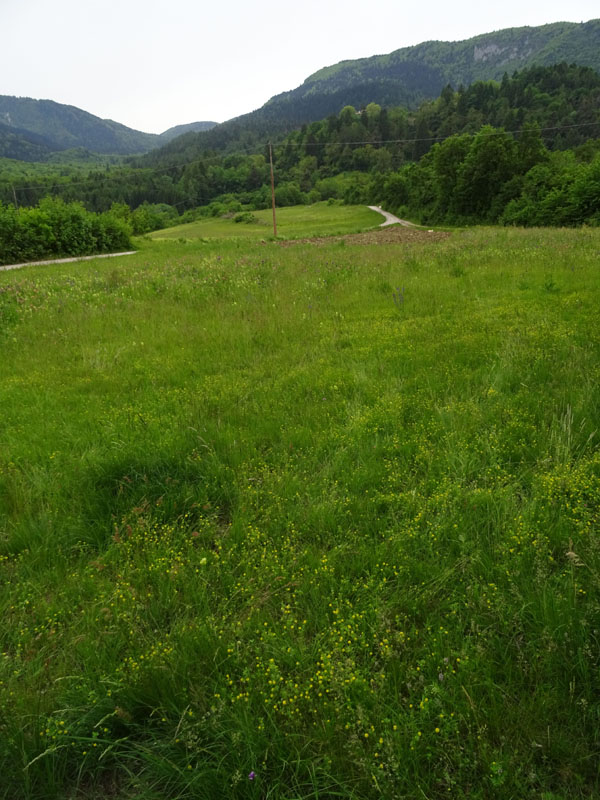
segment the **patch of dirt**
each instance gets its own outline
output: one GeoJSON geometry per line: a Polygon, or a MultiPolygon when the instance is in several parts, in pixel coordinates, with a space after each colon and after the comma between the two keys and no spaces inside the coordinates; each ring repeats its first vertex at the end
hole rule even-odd
{"type": "Polygon", "coordinates": [[[352,244],[363,245],[396,244],[411,244],[424,243],[443,240],[451,236],[450,232],[421,230],[396,225],[363,233],[324,237],[306,238],[278,242],[282,246],[287,247],[299,244],[312,244],[319,245],[342,241],[352,244]]]}

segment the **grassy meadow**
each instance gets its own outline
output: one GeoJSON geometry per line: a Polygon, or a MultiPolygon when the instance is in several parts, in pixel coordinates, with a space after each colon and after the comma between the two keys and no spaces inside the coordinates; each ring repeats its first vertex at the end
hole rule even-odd
{"type": "MultiPolygon", "coordinates": [[[[556,800],[600,797],[600,432],[600,230],[517,230],[483,228],[392,244],[292,244],[181,233],[172,241],[145,241],[136,256],[0,273],[0,796],[8,800],[123,799],[349,800],[525,798],[556,800]]],[[[216,220],[202,224],[244,231],[255,226],[216,220]]],[[[324,232],[296,219],[295,235],[324,232]]]]}
{"type": "MultiPolygon", "coordinates": [[[[278,208],[276,212],[278,238],[292,238],[353,233],[379,226],[383,220],[382,216],[365,206],[349,206],[329,205],[325,202],[304,206],[298,206],[278,208]]],[[[224,217],[214,217],[201,219],[195,222],[157,231],[150,235],[154,239],[182,239],[182,240],[235,238],[268,240],[273,238],[273,224],[272,209],[249,212],[246,216],[249,221],[235,222],[236,214],[224,217]]]]}

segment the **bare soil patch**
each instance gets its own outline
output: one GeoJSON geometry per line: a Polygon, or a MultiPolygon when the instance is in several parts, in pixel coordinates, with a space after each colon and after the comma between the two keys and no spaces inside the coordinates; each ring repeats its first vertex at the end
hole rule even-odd
{"type": "Polygon", "coordinates": [[[443,240],[449,237],[451,233],[440,231],[430,231],[408,228],[399,225],[362,233],[323,237],[305,238],[278,242],[280,245],[286,247],[298,244],[313,244],[318,245],[327,244],[338,241],[344,241],[349,244],[364,245],[395,244],[412,244],[443,240]]]}

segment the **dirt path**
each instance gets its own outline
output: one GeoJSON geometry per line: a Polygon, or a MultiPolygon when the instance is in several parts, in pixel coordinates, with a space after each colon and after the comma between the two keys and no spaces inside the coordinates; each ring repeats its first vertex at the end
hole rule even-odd
{"type": "Polygon", "coordinates": [[[386,220],[378,227],[384,227],[395,224],[399,224],[405,227],[416,227],[414,224],[406,220],[403,220],[388,212],[383,210],[380,206],[367,206],[372,210],[384,216],[386,220]]]}
{"type": "Polygon", "coordinates": [[[119,253],[92,255],[94,256],[83,256],[49,260],[29,262],[19,264],[0,266],[0,271],[5,271],[23,268],[29,266],[41,266],[82,261],[86,261],[103,258],[110,258],[120,256],[131,255],[138,251],[128,251],[119,253]]]}

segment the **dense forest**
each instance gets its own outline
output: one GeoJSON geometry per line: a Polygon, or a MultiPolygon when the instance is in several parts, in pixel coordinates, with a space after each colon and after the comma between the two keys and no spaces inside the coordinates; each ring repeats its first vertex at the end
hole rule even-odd
{"type": "MultiPolygon", "coordinates": [[[[351,203],[380,203],[427,223],[501,222],[513,225],[598,223],[600,136],[600,75],[590,68],[562,64],[549,67],[534,67],[496,81],[476,82],[467,88],[446,86],[437,100],[426,102],[416,111],[370,103],[360,110],[348,105],[340,113],[303,126],[274,145],[277,205],[291,205],[331,199],[351,203]]],[[[90,211],[107,212],[115,202],[134,210],[129,220],[136,234],[204,214],[265,207],[270,203],[268,149],[264,141],[260,152],[224,154],[187,148],[187,135],[167,149],[150,154],[153,161],[142,167],[109,165],[86,172],[52,169],[16,186],[10,176],[0,181],[0,200],[5,204],[34,205],[47,195],[83,203],[90,211]]]]}

